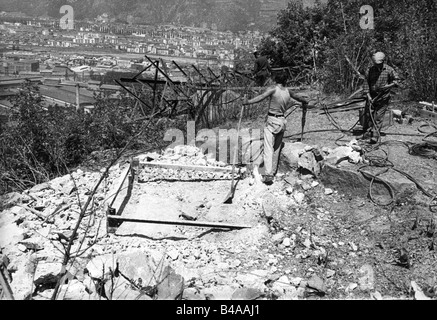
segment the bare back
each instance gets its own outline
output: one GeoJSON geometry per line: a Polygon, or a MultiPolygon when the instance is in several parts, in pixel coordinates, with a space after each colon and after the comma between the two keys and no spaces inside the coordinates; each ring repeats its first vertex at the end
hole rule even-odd
{"type": "Polygon", "coordinates": [[[280,85],[276,85],[274,89],[275,89],[275,91],[270,97],[270,101],[269,112],[275,114],[279,115],[283,115],[287,109],[287,105],[290,103],[291,99],[288,89],[280,85]]]}

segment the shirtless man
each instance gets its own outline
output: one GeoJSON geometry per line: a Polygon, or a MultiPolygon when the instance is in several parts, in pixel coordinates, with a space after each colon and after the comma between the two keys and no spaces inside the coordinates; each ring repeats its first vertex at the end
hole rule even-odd
{"type": "Polygon", "coordinates": [[[304,107],[308,106],[308,101],[293,94],[290,90],[285,87],[287,79],[287,76],[285,72],[281,72],[274,76],[276,84],[270,87],[262,94],[249,100],[246,99],[243,105],[248,105],[260,102],[269,97],[269,104],[268,113],[264,130],[264,151],[263,156],[265,171],[263,182],[268,185],[273,183],[273,176],[274,172],[273,167],[273,161],[275,153],[279,152],[286,127],[286,119],[284,115],[286,110],[290,106],[290,102],[294,99],[302,103],[303,108],[304,107]]]}

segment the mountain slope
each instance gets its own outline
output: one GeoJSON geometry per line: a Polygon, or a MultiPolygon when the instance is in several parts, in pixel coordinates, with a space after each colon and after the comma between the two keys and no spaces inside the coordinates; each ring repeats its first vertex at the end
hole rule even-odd
{"type": "Polygon", "coordinates": [[[31,16],[48,15],[52,17],[60,17],[59,9],[63,5],[68,4],[72,6],[77,19],[93,19],[106,12],[110,17],[120,21],[131,21],[137,23],[152,24],[175,23],[192,26],[201,26],[204,22],[209,26],[216,23],[218,30],[229,30],[233,31],[246,30],[252,25],[261,26],[260,14],[266,7],[285,8],[287,1],[281,0],[126,0],[122,1],[116,0],[28,0],[24,1],[10,0],[0,0],[0,11],[17,12],[23,12],[31,16]]]}

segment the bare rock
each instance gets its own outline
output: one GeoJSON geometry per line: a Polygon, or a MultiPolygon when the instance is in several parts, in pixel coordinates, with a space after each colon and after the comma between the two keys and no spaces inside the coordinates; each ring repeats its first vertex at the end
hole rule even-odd
{"type": "Polygon", "coordinates": [[[321,278],[316,275],[313,275],[310,279],[307,284],[307,287],[316,291],[316,293],[321,294],[319,295],[324,295],[326,291],[326,286],[324,282],[321,278]]]}
{"type": "Polygon", "coordinates": [[[35,237],[37,236],[20,241],[19,243],[25,246],[27,250],[39,251],[44,249],[44,239],[40,237],[35,237]]]}
{"type": "Polygon", "coordinates": [[[329,278],[333,277],[334,276],[336,272],[334,270],[328,269],[326,271],[326,277],[329,278]]]}
{"type": "Polygon", "coordinates": [[[372,290],[374,290],[375,284],[375,278],[374,271],[371,265],[367,264],[361,267],[359,271],[360,275],[363,275],[358,279],[360,289],[363,291],[372,290]]]}
{"type": "Polygon", "coordinates": [[[351,283],[346,287],[345,292],[347,293],[352,292],[354,290],[358,287],[358,284],[354,283],[351,283]]]}
{"type": "Polygon", "coordinates": [[[182,298],[184,287],[184,278],[181,276],[175,273],[171,267],[167,266],[165,269],[157,287],[157,300],[181,300],[182,298]]]}
{"type": "Polygon", "coordinates": [[[292,243],[291,244],[291,239],[287,237],[286,239],[285,237],[282,243],[283,246],[286,247],[290,247],[292,243]]]}
{"type": "Polygon", "coordinates": [[[280,297],[281,296],[286,292],[286,290],[290,288],[291,286],[290,282],[287,276],[285,275],[284,275],[274,282],[271,288],[275,295],[280,297]]]}
{"type": "Polygon", "coordinates": [[[206,298],[204,294],[199,290],[196,288],[186,288],[183,293],[182,300],[206,300],[206,298]]]}
{"type": "Polygon", "coordinates": [[[34,280],[34,284],[37,286],[51,286],[57,283],[57,282],[60,278],[60,274],[62,269],[62,264],[60,263],[46,263],[42,262],[44,263],[39,263],[36,269],[34,280]]]}
{"type": "Polygon", "coordinates": [[[284,143],[284,145],[282,149],[279,161],[279,170],[284,172],[288,172],[293,169],[297,169],[298,167],[299,157],[299,153],[303,151],[306,146],[305,144],[298,142],[294,143],[284,143]]]}
{"type": "Polygon", "coordinates": [[[272,239],[273,243],[277,244],[282,242],[286,236],[284,232],[279,232],[272,236],[272,239]]]}
{"type": "Polygon", "coordinates": [[[4,210],[23,203],[29,202],[31,198],[29,196],[15,192],[12,192],[7,194],[0,196],[0,211],[4,210]]]}
{"type": "Polygon", "coordinates": [[[156,285],[155,272],[157,268],[157,264],[151,256],[145,252],[141,251],[133,251],[131,252],[116,255],[108,254],[96,257],[87,264],[86,268],[91,277],[101,279],[107,278],[111,273],[111,271],[115,271],[118,264],[118,268],[127,278],[135,280],[142,279],[142,283],[150,283],[150,285],[156,285]]]}
{"type": "Polygon", "coordinates": [[[179,251],[175,249],[173,249],[169,251],[168,250],[167,255],[173,260],[177,260],[179,257],[179,251]]]}
{"type": "Polygon", "coordinates": [[[75,191],[77,190],[77,189],[76,185],[74,181],[70,180],[64,185],[60,191],[63,194],[67,196],[71,194],[75,191]]]}
{"type": "Polygon", "coordinates": [[[43,183],[36,185],[29,190],[29,193],[35,193],[43,191],[51,188],[49,183],[43,183]]]}
{"type": "Polygon", "coordinates": [[[411,281],[411,289],[414,295],[415,300],[431,300],[431,298],[427,297],[423,292],[423,291],[418,285],[415,281],[411,281]]]}
{"type": "Polygon", "coordinates": [[[263,195],[262,200],[262,206],[265,217],[269,219],[271,218],[276,219],[281,212],[283,212],[283,207],[282,207],[280,202],[277,197],[270,193],[267,193],[263,195]]]}
{"type": "Polygon", "coordinates": [[[262,297],[263,297],[264,293],[261,291],[257,289],[251,288],[238,288],[240,289],[236,289],[232,295],[231,300],[256,300],[262,297]]]}
{"type": "Polygon", "coordinates": [[[0,226],[0,248],[4,248],[10,245],[15,245],[17,244],[24,239],[24,231],[14,223],[10,224],[8,224],[4,226],[0,226]]]}
{"type": "Polygon", "coordinates": [[[338,164],[342,161],[347,161],[353,150],[350,146],[343,146],[341,147],[335,148],[325,159],[326,163],[328,163],[334,165],[338,164]]]}
{"type": "Polygon", "coordinates": [[[296,192],[293,196],[293,197],[297,204],[301,205],[305,198],[305,194],[304,194],[300,192],[296,192]]]}
{"type": "Polygon", "coordinates": [[[91,300],[92,295],[90,293],[82,282],[72,279],[74,280],[69,281],[69,283],[61,286],[59,291],[58,298],[64,300],[91,300]]]}
{"type": "Polygon", "coordinates": [[[27,267],[30,263],[25,256],[19,258],[20,262],[14,262],[21,266],[12,274],[12,281],[10,284],[13,295],[15,300],[23,300],[27,299],[31,296],[33,287],[33,275],[34,267],[32,268],[27,267]]]}
{"type": "Polygon", "coordinates": [[[313,152],[304,152],[300,157],[298,162],[298,166],[308,171],[312,174],[316,176],[320,175],[321,169],[321,164],[317,161],[313,152]]]}
{"type": "Polygon", "coordinates": [[[266,281],[268,277],[269,273],[267,270],[254,270],[250,272],[238,274],[235,279],[241,286],[256,289],[262,291],[263,291],[267,288],[265,284],[266,281]]]}
{"type": "Polygon", "coordinates": [[[119,277],[114,280],[114,282],[108,280],[105,284],[105,294],[108,300],[153,300],[153,298],[147,294],[153,294],[153,291],[135,289],[126,279],[119,277]]]}
{"type": "Polygon", "coordinates": [[[330,188],[325,188],[325,195],[332,195],[333,194],[333,190],[330,188]]]}
{"type": "Polygon", "coordinates": [[[381,294],[377,291],[376,291],[372,293],[371,294],[371,298],[375,300],[381,300],[383,299],[381,294]]]}
{"type": "Polygon", "coordinates": [[[305,289],[301,288],[296,289],[295,287],[291,286],[289,286],[286,290],[284,294],[277,299],[280,300],[298,300],[299,298],[299,289],[305,289]]]}
{"type": "Polygon", "coordinates": [[[289,280],[292,285],[296,287],[298,287],[301,283],[303,279],[299,277],[289,277],[289,280]]]}
{"type": "Polygon", "coordinates": [[[201,290],[202,294],[204,294],[207,300],[231,300],[233,295],[235,291],[235,289],[228,285],[218,285],[220,286],[215,286],[210,288],[206,288],[201,290]]]}
{"type": "MultiPolygon", "coordinates": [[[[345,165],[339,168],[333,165],[327,164],[324,165],[322,173],[320,177],[325,186],[334,188],[338,191],[345,194],[365,197],[368,195],[370,180],[364,177],[362,173],[358,172],[358,166],[347,162],[345,165]]],[[[378,176],[382,180],[387,183],[392,187],[396,194],[400,194],[409,190],[416,190],[416,185],[411,181],[402,175],[390,169],[389,171],[378,176]]],[[[385,186],[376,185],[372,190],[374,195],[386,195],[388,192],[385,186]]]]}

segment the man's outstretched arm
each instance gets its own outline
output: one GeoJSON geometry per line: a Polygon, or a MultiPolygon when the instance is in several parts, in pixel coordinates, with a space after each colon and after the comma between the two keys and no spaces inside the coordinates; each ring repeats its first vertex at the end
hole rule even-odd
{"type": "Polygon", "coordinates": [[[263,93],[249,100],[247,100],[247,97],[243,103],[243,105],[247,105],[257,103],[262,101],[273,94],[275,92],[275,88],[271,89],[269,89],[263,93]]]}
{"type": "Polygon", "coordinates": [[[289,89],[288,90],[291,98],[297,101],[302,103],[302,107],[305,108],[312,109],[318,107],[315,105],[310,103],[309,99],[302,97],[293,92],[289,89]]]}
{"type": "Polygon", "coordinates": [[[297,95],[297,94],[293,92],[289,89],[288,89],[290,97],[302,103],[303,104],[308,104],[309,102],[308,100],[304,98],[297,95]]]}

